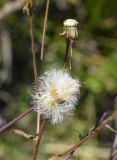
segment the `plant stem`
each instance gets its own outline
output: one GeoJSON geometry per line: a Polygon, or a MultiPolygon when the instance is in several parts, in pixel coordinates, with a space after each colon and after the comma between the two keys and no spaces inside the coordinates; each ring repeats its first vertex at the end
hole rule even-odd
{"type": "Polygon", "coordinates": [[[38,137],[36,141],[35,146],[33,151],[32,160],[36,160],[38,150],[40,143],[43,132],[45,127],[46,121],[45,119],[44,119],[41,124],[40,129],[40,133],[39,131],[38,137]]]}
{"type": "Polygon", "coordinates": [[[34,77],[35,83],[37,80],[37,68],[35,55],[35,51],[34,38],[33,24],[33,17],[31,14],[30,19],[30,31],[31,41],[32,55],[33,63],[34,77]]]}
{"type": "MultiPolygon", "coordinates": [[[[31,13],[30,18],[30,30],[31,42],[32,52],[33,66],[34,74],[34,78],[36,85],[36,87],[40,87],[37,85],[37,68],[36,61],[35,52],[34,39],[34,35],[33,22],[33,16],[31,13]]],[[[37,113],[37,125],[36,134],[40,133],[39,132],[40,124],[40,113],[37,113]]]]}
{"type": "Polygon", "coordinates": [[[45,36],[47,23],[48,13],[50,0],[47,0],[46,5],[45,15],[43,29],[42,38],[41,49],[40,62],[40,74],[41,74],[43,62],[44,56],[44,48],[45,36]]]}
{"type": "MultiPolygon", "coordinates": [[[[34,74],[34,78],[36,85],[36,87],[38,87],[37,82],[37,68],[36,61],[35,52],[34,39],[34,35],[33,22],[33,16],[31,13],[30,18],[30,32],[31,40],[32,54],[33,68],[34,74]]],[[[40,123],[39,124],[40,120],[40,115],[41,114],[37,113],[37,129],[36,133],[39,133],[40,123]]]]}
{"type": "MultiPolygon", "coordinates": [[[[33,151],[32,160],[36,160],[38,150],[40,143],[41,138],[43,133],[45,124],[45,120],[42,121],[42,124],[40,120],[40,115],[41,114],[37,113],[37,137],[35,143],[34,149],[33,151]]],[[[40,65],[39,74],[41,74],[42,70],[43,61],[44,57],[44,47],[45,37],[46,29],[48,14],[50,0],[47,0],[46,3],[46,8],[45,12],[44,23],[42,37],[41,50],[40,61],[40,65]]]]}
{"type": "Polygon", "coordinates": [[[70,45],[70,39],[69,34],[66,38],[66,50],[64,60],[64,64],[63,68],[66,68],[67,64],[69,51],[70,45]]]}
{"type": "MultiPolygon", "coordinates": [[[[50,0],[47,0],[45,14],[44,22],[43,29],[42,37],[41,50],[40,61],[40,65],[39,74],[41,74],[42,70],[43,61],[44,57],[44,45],[45,37],[46,29],[47,19],[48,15],[49,5],[50,0]]],[[[39,134],[40,124],[40,115],[41,114],[37,113],[37,136],[39,134]]]]}
{"type": "Polygon", "coordinates": [[[53,156],[53,158],[58,158],[63,156],[67,154],[71,154],[70,153],[72,154],[68,157],[70,158],[75,151],[85,142],[98,132],[103,128],[104,128],[106,124],[107,124],[111,121],[117,117],[117,112],[114,112],[113,114],[108,117],[101,123],[95,128],[95,127],[90,131],[82,138],[80,142],[72,147],[71,147],[63,152],[63,153],[53,156]]]}
{"type": "Polygon", "coordinates": [[[18,116],[8,123],[2,127],[0,129],[0,133],[1,133],[12,126],[13,124],[19,120],[27,115],[33,111],[33,108],[29,108],[29,109],[18,116]]]}

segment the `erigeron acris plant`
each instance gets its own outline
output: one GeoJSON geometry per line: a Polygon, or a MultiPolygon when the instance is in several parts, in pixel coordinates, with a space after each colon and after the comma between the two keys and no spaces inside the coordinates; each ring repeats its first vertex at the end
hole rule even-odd
{"type": "MultiPolygon", "coordinates": [[[[63,69],[59,70],[53,70],[42,73],[42,65],[43,61],[44,53],[44,40],[46,29],[46,25],[48,13],[49,5],[49,0],[47,0],[46,7],[44,23],[42,39],[41,53],[40,58],[40,68],[39,73],[41,73],[41,74],[38,78],[37,71],[35,54],[34,43],[33,22],[33,13],[36,3],[33,4],[33,0],[26,0],[26,3],[24,4],[23,11],[25,11],[29,17],[30,23],[30,31],[32,47],[32,54],[33,62],[34,76],[35,84],[34,89],[33,96],[30,108],[25,112],[15,118],[10,122],[1,128],[0,129],[0,133],[12,126],[13,124],[25,116],[32,112],[37,112],[37,129],[36,136],[35,136],[28,134],[21,130],[15,129],[12,130],[12,133],[14,133],[18,135],[23,136],[26,138],[35,140],[35,144],[32,156],[32,160],[36,160],[37,154],[37,152],[43,132],[46,120],[48,120],[53,124],[57,124],[63,122],[63,120],[71,114],[75,109],[75,107],[79,99],[80,92],[79,87],[80,89],[80,83],[78,78],[76,79],[72,78],[69,73],[65,70],[66,66],[64,66],[64,71],[63,69]],[[40,121],[40,114],[41,116],[41,120],[43,121],[40,121]]],[[[73,27],[69,26],[64,28],[66,30],[65,34],[64,34],[68,41],[70,40],[70,41],[77,38],[76,26],[71,26],[73,27]],[[72,29],[72,32],[69,30],[72,29]]],[[[68,54],[69,50],[69,46],[66,46],[66,51],[64,60],[64,64],[68,65],[67,64],[68,54]]],[[[72,19],[72,23],[77,23],[77,21],[72,19]]],[[[66,21],[68,23],[69,21],[70,20],[66,21]]]]}

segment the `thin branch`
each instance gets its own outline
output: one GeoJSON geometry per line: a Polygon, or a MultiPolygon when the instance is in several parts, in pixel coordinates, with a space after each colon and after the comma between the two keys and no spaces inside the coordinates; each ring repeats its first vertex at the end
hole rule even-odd
{"type": "Polygon", "coordinates": [[[117,130],[113,129],[110,125],[106,124],[105,127],[109,129],[112,133],[117,133],[117,130]]]}
{"type": "MultiPolygon", "coordinates": [[[[44,20],[43,31],[42,36],[41,49],[40,62],[40,67],[39,72],[41,75],[43,62],[44,56],[44,45],[45,39],[46,29],[48,14],[50,0],[47,0],[46,5],[45,15],[44,20]]],[[[40,126],[39,128],[40,124],[40,115],[41,114],[37,113],[37,135],[39,134],[39,130],[40,126]]]]}
{"type": "MultiPolygon", "coordinates": [[[[40,115],[41,114],[37,113],[37,137],[35,143],[34,149],[33,151],[32,160],[36,160],[38,150],[40,143],[41,138],[43,133],[46,120],[44,120],[43,119],[42,124],[40,120],[40,115]],[[40,123],[41,125],[40,127],[40,123]]],[[[43,62],[44,56],[44,47],[45,37],[46,29],[48,14],[50,0],[47,0],[46,3],[46,8],[45,12],[44,23],[42,37],[41,49],[40,62],[40,67],[39,72],[41,75],[43,62]]]]}
{"type": "Polygon", "coordinates": [[[69,51],[70,45],[70,39],[69,34],[66,38],[66,50],[64,60],[64,64],[63,68],[66,68],[67,64],[69,51]]]}
{"type": "Polygon", "coordinates": [[[71,157],[76,150],[89,139],[103,128],[104,128],[106,124],[107,124],[117,117],[117,112],[115,112],[107,118],[100,124],[98,124],[100,125],[95,128],[96,127],[91,128],[93,129],[89,131],[82,139],[79,143],[70,148],[66,150],[62,153],[54,156],[56,158],[62,157],[63,156],[67,154],[69,154],[67,155],[66,158],[68,156],[68,157],[71,157]],[[71,154],[69,155],[71,156],[69,156],[68,155],[71,154]]]}
{"type": "Polygon", "coordinates": [[[44,48],[45,36],[47,23],[48,13],[50,0],[47,0],[46,5],[45,15],[43,29],[42,38],[41,49],[40,62],[40,72],[41,74],[42,67],[44,56],[44,48]]]}
{"type": "Polygon", "coordinates": [[[37,80],[37,68],[35,54],[35,49],[34,40],[34,36],[33,23],[33,17],[31,14],[30,19],[30,30],[31,40],[32,54],[33,65],[34,75],[35,83],[37,80]]]}
{"type": "MultiPolygon", "coordinates": [[[[33,20],[33,14],[30,14],[30,19],[29,17],[30,23],[30,32],[31,40],[32,54],[33,68],[34,74],[34,78],[36,86],[37,87],[38,87],[37,82],[37,69],[36,58],[35,51],[34,38],[34,33],[33,20]]],[[[40,122],[40,115],[41,114],[37,113],[37,123],[40,122]]],[[[37,128],[37,129],[36,133],[40,133],[39,132],[40,125],[38,123],[37,128]]],[[[30,11],[31,13],[34,11],[30,11]]]]}
{"type": "MultiPolygon", "coordinates": [[[[41,49],[40,61],[40,65],[39,72],[41,75],[43,62],[44,56],[44,45],[45,39],[46,29],[48,14],[50,0],[47,0],[46,5],[45,15],[44,20],[43,31],[42,36],[41,49]]],[[[37,113],[37,136],[39,134],[40,124],[40,115],[41,114],[37,113]]]]}
{"type": "Polygon", "coordinates": [[[117,130],[116,132],[113,144],[111,148],[109,160],[115,160],[113,159],[117,158],[117,152],[114,153],[114,151],[117,147],[117,130]]]}
{"type": "Polygon", "coordinates": [[[95,126],[96,128],[99,124],[100,123],[104,120],[106,119],[113,107],[114,102],[115,98],[116,100],[117,94],[116,92],[112,97],[110,101],[109,105],[108,105],[106,110],[98,120],[95,126]]]}
{"type": "Polygon", "coordinates": [[[21,114],[8,123],[7,124],[0,128],[0,133],[1,133],[7,129],[9,128],[15,123],[19,120],[21,119],[30,113],[33,112],[33,108],[32,107],[30,108],[26,111],[21,114]]]}
{"type": "Polygon", "coordinates": [[[0,20],[1,20],[7,16],[8,15],[22,8],[23,4],[24,4],[24,0],[15,0],[17,1],[12,1],[5,4],[0,10],[0,20]]]}
{"type": "MultiPolygon", "coordinates": [[[[116,118],[117,114],[117,112],[114,112],[113,114],[106,119],[98,126],[95,128],[94,126],[94,129],[93,129],[81,140],[79,144],[76,145],[71,148],[70,152],[74,150],[75,151],[71,153],[74,153],[79,147],[80,146],[84,143],[84,142],[90,138],[95,134],[101,130],[101,129],[105,127],[105,125],[112,121],[112,120],[116,118]]],[[[67,151],[66,152],[67,154],[67,151]]]]}
{"type": "MultiPolygon", "coordinates": [[[[31,40],[32,54],[33,68],[34,74],[34,78],[36,86],[37,87],[38,87],[37,82],[37,67],[36,60],[35,49],[34,38],[34,34],[33,19],[33,9],[34,9],[36,4],[36,0],[32,2],[35,4],[33,5],[32,3],[32,7],[33,6],[31,10],[30,5],[29,6],[30,23],[30,32],[31,40]]],[[[39,122],[40,120],[40,115],[41,114],[37,113],[37,118],[39,122]]],[[[39,125],[38,125],[36,133],[40,132],[39,131],[39,125]]]]}
{"type": "Polygon", "coordinates": [[[35,146],[33,151],[32,160],[36,160],[38,150],[40,143],[43,132],[45,127],[46,121],[45,119],[44,119],[41,124],[40,129],[39,136],[38,134],[38,139],[36,141],[35,146]]]}

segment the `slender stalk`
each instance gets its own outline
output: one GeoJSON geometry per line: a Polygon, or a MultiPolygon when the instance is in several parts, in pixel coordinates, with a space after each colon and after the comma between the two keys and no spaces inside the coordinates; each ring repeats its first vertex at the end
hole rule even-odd
{"type": "Polygon", "coordinates": [[[42,70],[42,66],[44,57],[44,48],[45,36],[47,23],[48,13],[50,0],[47,0],[46,5],[45,15],[43,29],[42,38],[41,49],[40,62],[40,74],[42,70]]]}
{"type": "Polygon", "coordinates": [[[30,32],[31,40],[32,54],[33,65],[34,75],[34,79],[36,83],[37,77],[37,68],[35,54],[35,50],[34,41],[34,37],[33,24],[33,17],[31,14],[30,19],[30,32]]]}
{"type": "MultiPolygon", "coordinates": [[[[43,30],[42,37],[41,49],[40,62],[40,67],[39,72],[41,75],[43,62],[44,56],[44,43],[45,41],[46,27],[48,15],[49,6],[50,0],[47,0],[46,5],[45,15],[44,20],[43,30]]],[[[40,116],[37,112],[37,135],[39,132],[39,130],[40,126],[39,128],[40,124],[40,116]]]]}
{"type": "Polygon", "coordinates": [[[32,156],[32,160],[36,160],[38,150],[40,143],[43,132],[45,127],[46,121],[45,119],[44,119],[41,124],[40,129],[40,131],[37,139],[35,145],[32,156]]]}
{"type": "Polygon", "coordinates": [[[19,120],[21,119],[33,111],[33,108],[29,108],[26,112],[24,112],[18,116],[8,123],[2,127],[0,129],[0,133],[1,133],[7,129],[9,128],[15,123],[19,120]]]}
{"type": "Polygon", "coordinates": [[[115,157],[117,153],[116,152],[114,153],[115,148],[116,150],[117,137],[117,132],[115,135],[114,142],[111,148],[109,159],[110,160],[114,160],[115,159],[116,160],[115,157]]]}
{"type": "MultiPolygon", "coordinates": [[[[37,87],[38,87],[37,84],[37,68],[36,61],[35,52],[34,39],[34,31],[33,27],[34,29],[33,24],[33,16],[31,13],[30,18],[30,32],[31,40],[32,54],[33,65],[34,75],[34,79],[37,87]]],[[[36,131],[37,130],[36,132],[38,135],[40,127],[40,123],[39,124],[38,122],[40,122],[40,114],[38,112],[37,115],[37,127],[36,131]]]]}
{"type": "Polygon", "coordinates": [[[66,50],[64,60],[64,64],[63,68],[66,68],[67,64],[69,51],[70,45],[70,39],[69,34],[66,38],[66,50]]]}
{"type": "MultiPolygon", "coordinates": [[[[34,149],[33,151],[32,160],[36,160],[38,150],[40,143],[41,138],[43,133],[46,120],[44,120],[43,119],[42,124],[40,120],[40,115],[41,114],[37,113],[37,137],[35,143],[34,149]],[[41,125],[40,127],[40,123],[41,125]]],[[[40,62],[40,67],[39,72],[41,75],[43,62],[44,56],[44,47],[45,37],[46,29],[48,14],[50,0],[47,0],[46,3],[46,8],[45,12],[44,23],[42,37],[41,49],[40,62]]]]}
{"type": "MultiPolygon", "coordinates": [[[[31,13],[30,18],[30,32],[31,40],[32,54],[33,67],[34,75],[34,79],[37,87],[38,87],[36,81],[37,83],[37,68],[36,61],[35,52],[34,39],[34,32],[33,27],[34,29],[33,24],[33,16],[31,13]]],[[[37,113],[37,122],[38,126],[37,124],[37,129],[36,133],[39,133],[39,130],[40,126],[38,122],[40,122],[40,115],[41,114],[37,113]]]]}

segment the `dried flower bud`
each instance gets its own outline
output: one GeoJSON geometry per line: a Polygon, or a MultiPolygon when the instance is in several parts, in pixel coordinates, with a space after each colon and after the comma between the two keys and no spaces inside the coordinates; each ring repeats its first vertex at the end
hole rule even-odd
{"type": "Polygon", "coordinates": [[[78,25],[78,21],[77,21],[73,19],[68,19],[64,21],[63,24],[64,25],[63,29],[63,33],[59,34],[61,35],[65,35],[66,37],[70,37],[71,40],[77,40],[78,36],[77,25],[78,25]]]}
{"type": "Polygon", "coordinates": [[[51,70],[53,71],[46,72],[38,79],[39,87],[39,92],[36,88],[36,91],[34,91],[33,100],[34,110],[40,113],[44,118],[48,119],[54,124],[56,124],[62,122],[65,117],[70,114],[71,111],[75,109],[75,106],[78,100],[79,90],[80,84],[78,78],[77,80],[72,78],[69,74],[62,70],[57,71],[55,70],[51,70]]]}
{"type": "Polygon", "coordinates": [[[32,15],[33,12],[36,6],[36,0],[24,0],[23,12],[27,14],[28,16],[32,15]]]}

